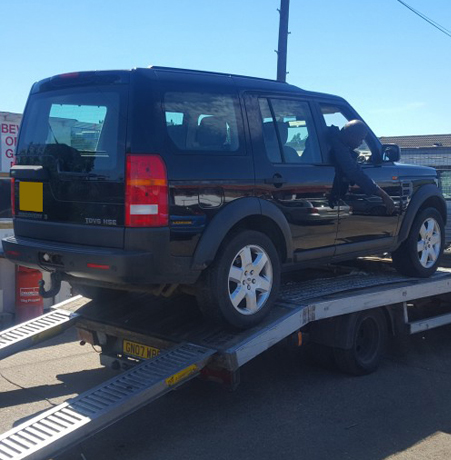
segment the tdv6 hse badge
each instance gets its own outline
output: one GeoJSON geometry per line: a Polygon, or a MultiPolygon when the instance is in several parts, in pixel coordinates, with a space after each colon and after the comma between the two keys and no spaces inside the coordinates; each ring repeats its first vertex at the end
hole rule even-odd
{"type": "Polygon", "coordinates": [[[85,220],[86,224],[105,225],[113,225],[113,226],[117,225],[117,223],[116,219],[110,219],[92,218],[85,218],[85,220]]]}

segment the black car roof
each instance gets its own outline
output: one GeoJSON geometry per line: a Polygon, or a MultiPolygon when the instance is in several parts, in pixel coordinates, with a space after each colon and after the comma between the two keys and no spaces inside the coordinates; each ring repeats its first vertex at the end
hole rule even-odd
{"type": "Polygon", "coordinates": [[[230,78],[239,91],[265,91],[277,93],[291,93],[307,97],[325,98],[339,102],[346,102],[343,98],[334,95],[304,90],[294,85],[287,83],[263,78],[216,72],[177,68],[158,66],[152,66],[148,68],[137,68],[130,70],[117,70],[85,71],[59,75],[42,80],[36,83],[31,92],[36,92],[43,89],[49,85],[52,87],[58,86],[62,86],[64,82],[71,83],[72,77],[76,79],[82,77],[94,81],[98,78],[105,79],[116,77],[122,81],[127,82],[131,72],[150,72],[156,74],[161,81],[168,78],[182,82],[186,79],[192,80],[197,75],[202,76],[203,80],[208,82],[210,79],[212,84],[217,84],[221,78],[224,83],[226,78],[230,78]]]}
{"type": "Polygon", "coordinates": [[[256,90],[278,92],[292,92],[297,94],[301,94],[306,96],[325,97],[339,101],[344,101],[341,97],[329,94],[309,91],[300,88],[294,85],[284,82],[258,77],[245,76],[236,74],[197,70],[157,66],[152,66],[146,69],[137,68],[136,71],[153,71],[157,73],[160,78],[164,79],[164,74],[178,75],[182,81],[184,76],[194,76],[197,74],[207,78],[210,77],[213,84],[220,77],[227,77],[232,78],[238,89],[251,91],[256,90]]]}

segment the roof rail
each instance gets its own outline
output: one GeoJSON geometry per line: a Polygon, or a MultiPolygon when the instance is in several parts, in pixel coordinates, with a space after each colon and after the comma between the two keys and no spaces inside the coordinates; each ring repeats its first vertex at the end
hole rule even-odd
{"type": "Polygon", "coordinates": [[[156,66],[152,65],[147,68],[154,70],[163,71],[179,72],[188,73],[196,73],[200,74],[213,75],[234,77],[247,78],[256,80],[260,80],[278,83],[289,84],[285,82],[278,82],[277,80],[260,77],[242,75],[212,71],[207,71],[201,70],[178,68],[174,67],[156,66]]]}

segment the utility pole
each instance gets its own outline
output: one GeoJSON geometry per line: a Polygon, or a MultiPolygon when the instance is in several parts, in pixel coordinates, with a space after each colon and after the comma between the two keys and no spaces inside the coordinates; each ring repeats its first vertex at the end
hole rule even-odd
{"type": "Polygon", "coordinates": [[[281,0],[281,4],[279,12],[280,14],[279,33],[278,48],[277,53],[278,57],[277,64],[277,80],[282,82],[286,82],[287,66],[287,41],[289,32],[288,31],[289,9],[289,0],[281,0]]]}

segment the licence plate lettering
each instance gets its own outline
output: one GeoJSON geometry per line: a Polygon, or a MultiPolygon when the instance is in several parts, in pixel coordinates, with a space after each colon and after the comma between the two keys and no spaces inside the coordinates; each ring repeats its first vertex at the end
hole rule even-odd
{"type": "Polygon", "coordinates": [[[154,347],[149,346],[129,341],[124,340],[123,345],[123,352],[127,355],[143,359],[149,359],[153,358],[159,354],[160,350],[154,347]]]}

